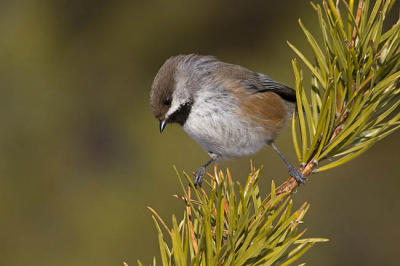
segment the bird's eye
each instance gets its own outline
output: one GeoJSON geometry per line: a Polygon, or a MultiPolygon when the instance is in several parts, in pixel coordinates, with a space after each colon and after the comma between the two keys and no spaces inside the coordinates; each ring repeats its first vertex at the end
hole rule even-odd
{"type": "Polygon", "coordinates": [[[168,98],[166,98],[163,102],[164,105],[169,106],[171,105],[171,100],[168,98]]]}

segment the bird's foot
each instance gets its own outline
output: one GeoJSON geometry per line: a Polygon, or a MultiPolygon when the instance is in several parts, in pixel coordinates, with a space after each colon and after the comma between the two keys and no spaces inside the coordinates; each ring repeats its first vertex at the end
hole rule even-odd
{"type": "Polygon", "coordinates": [[[196,188],[198,186],[201,187],[202,180],[205,174],[206,168],[207,167],[203,166],[198,169],[197,170],[195,174],[195,177],[194,184],[196,188]]]}
{"type": "Polygon", "coordinates": [[[304,184],[306,179],[299,170],[300,169],[298,169],[294,167],[289,167],[289,174],[296,179],[296,181],[300,184],[304,184]]]}

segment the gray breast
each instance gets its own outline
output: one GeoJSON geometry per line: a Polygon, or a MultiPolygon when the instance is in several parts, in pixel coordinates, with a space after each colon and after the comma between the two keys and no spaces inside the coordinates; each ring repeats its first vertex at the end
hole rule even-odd
{"type": "Polygon", "coordinates": [[[236,100],[228,94],[212,91],[206,92],[202,92],[200,97],[197,97],[192,107],[190,114],[182,128],[191,136],[194,140],[200,144],[206,152],[211,152],[215,154],[220,158],[230,158],[237,157],[254,153],[266,144],[268,138],[263,130],[259,130],[247,121],[240,117],[237,105],[236,100]]]}

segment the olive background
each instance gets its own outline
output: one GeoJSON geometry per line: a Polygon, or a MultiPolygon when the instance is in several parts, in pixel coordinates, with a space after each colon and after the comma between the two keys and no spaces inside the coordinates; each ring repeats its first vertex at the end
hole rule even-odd
{"type": "MultiPolygon", "coordinates": [[[[1,0],[0,5],[0,265],[121,265],[123,261],[135,266],[137,258],[148,264],[159,253],[157,235],[147,206],[153,206],[168,223],[173,213],[181,217],[184,204],[170,195],[181,192],[173,167],[191,173],[208,159],[206,153],[176,125],[169,125],[161,136],[156,121],[152,116],[148,101],[152,81],[159,68],[168,57],[182,53],[212,54],[224,61],[242,65],[293,86],[294,80],[290,60],[295,56],[286,43],[287,39],[309,55],[310,50],[298,25],[299,17],[314,34],[318,32],[317,17],[308,1],[161,1],[49,0],[23,1],[1,0]]],[[[312,205],[305,219],[306,237],[327,237],[331,242],[316,245],[300,260],[312,265],[398,265],[398,242],[400,238],[399,157],[400,133],[396,132],[374,146],[360,157],[341,167],[312,176],[305,186],[300,187],[294,197],[296,207],[307,201],[312,205]]],[[[265,166],[260,184],[263,195],[268,192],[273,178],[279,184],[287,178],[287,170],[276,154],[267,147],[256,155],[219,163],[220,168],[229,167],[235,179],[244,182],[249,168],[249,159],[253,159],[256,166],[265,166]]],[[[292,162],[297,162],[288,128],[278,139],[277,144],[292,162]]],[[[399,6],[397,2],[387,24],[397,21],[399,6]]]]}

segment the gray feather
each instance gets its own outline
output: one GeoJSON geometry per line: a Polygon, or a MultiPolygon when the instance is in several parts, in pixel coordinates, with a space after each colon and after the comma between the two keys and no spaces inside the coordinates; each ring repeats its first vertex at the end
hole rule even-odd
{"type": "Polygon", "coordinates": [[[268,76],[264,74],[259,73],[255,73],[256,78],[258,82],[253,85],[256,87],[252,88],[257,92],[264,92],[269,91],[273,92],[277,94],[287,101],[292,102],[296,102],[296,91],[288,86],[287,86],[272,79],[268,76]]]}

